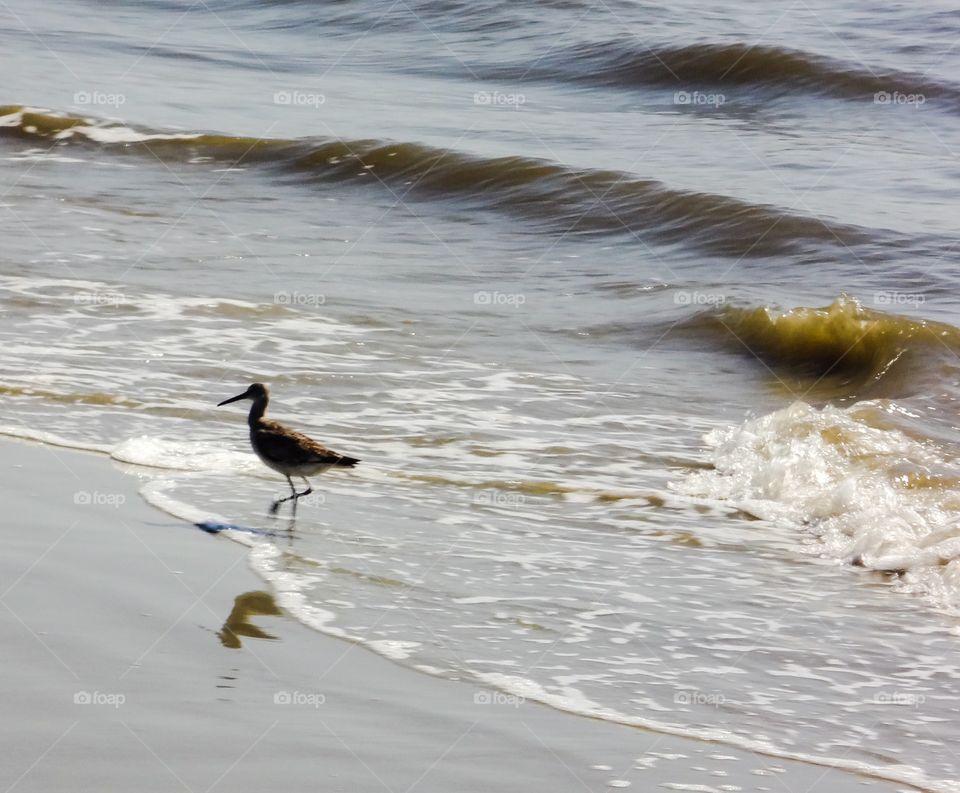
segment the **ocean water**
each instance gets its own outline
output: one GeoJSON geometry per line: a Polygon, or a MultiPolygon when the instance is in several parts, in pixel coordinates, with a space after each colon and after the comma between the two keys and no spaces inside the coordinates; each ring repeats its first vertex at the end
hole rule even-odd
{"type": "Polygon", "coordinates": [[[755,4],[523,2],[421,3],[204,2],[11,3],[0,10],[0,36],[8,77],[0,94],[0,380],[2,433],[103,452],[143,476],[143,497],[182,521],[222,520],[274,532],[231,536],[250,545],[250,563],[295,618],[435,676],[478,681],[570,712],[753,750],[771,764],[788,756],[935,791],[956,790],[960,554],[957,213],[960,137],[960,19],[953,4],[879,8],[863,3],[755,4]],[[272,386],[272,413],[364,463],[317,479],[291,533],[266,508],[287,487],[249,452],[241,407],[214,407],[256,380],[272,386]]]}

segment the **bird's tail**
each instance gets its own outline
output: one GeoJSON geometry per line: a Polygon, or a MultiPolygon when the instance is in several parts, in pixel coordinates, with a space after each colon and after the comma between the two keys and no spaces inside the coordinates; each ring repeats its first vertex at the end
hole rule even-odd
{"type": "Polygon", "coordinates": [[[359,458],[354,458],[346,456],[340,456],[335,464],[336,466],[351,467],[355,465],[360,462],[359,458]]]}

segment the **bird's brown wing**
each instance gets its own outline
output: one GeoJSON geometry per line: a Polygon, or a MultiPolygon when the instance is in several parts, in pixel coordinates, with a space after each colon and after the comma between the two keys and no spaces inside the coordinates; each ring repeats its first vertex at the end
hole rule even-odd
{"type": "Polygon", "coordinates": [[[263,420],[255,432],[257,445],[261,454],[266,458],[281,464],[294,465],[318,464],[323,465],[344,465],[346,460],[354,460],[332,450],[303,434],[268,420],[263,420]]]}

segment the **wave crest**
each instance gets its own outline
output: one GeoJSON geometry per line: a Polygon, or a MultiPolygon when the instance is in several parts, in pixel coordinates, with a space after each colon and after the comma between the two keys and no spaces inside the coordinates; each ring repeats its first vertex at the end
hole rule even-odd
{"type": "Polygon", "coordinates": [[[915,392],[926,384],[925,372],[932,372],[934,359],[960,351],[960,331],[948,325],[867,309],[853,298],[843,296],[822,308],[800,307],[781,312],[766,306],[751,308],[728,307],[719,312],[702,314],[688,323],[687,328],[720,339],[733,350],[753,355],[775,372],[788,372],[838,395],[901,396],[915,392]]]}
{"type": "Polygon", "coordinates": [[[824,248],[873,244],[879,239],[893,247],[912,244],[882,231],[867,230],[723,195],[673,189],[659,181],[613,171],[574,169],[554,162],[519,156],[488,158],[406,142],[321,139],[286,140],[194,133],[161,133],[100,120],[66,116],[15,106],[0,107],[0,137],[48,143],[51,137],[66,145],[98,148],[98,153],[191,164],[201,168],[211,163],[249,169],[298,184],[335,183],[366,190],[367,184],[390,190],[398,199],[455,202],[472,210],[505,212],[549,231],[572,235],[632,236],[666,244],[679,244],[724,256],[751,257],[809,253],[824,248]]]}

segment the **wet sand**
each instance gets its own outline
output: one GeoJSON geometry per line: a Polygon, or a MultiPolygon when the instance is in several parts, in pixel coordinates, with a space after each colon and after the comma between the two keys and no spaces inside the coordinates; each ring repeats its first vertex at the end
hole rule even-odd
{"type": "Polygon", "coordinates": [[[5,514],[0,572],[0,631],[5,761],[0,764],[0,788],[6,791],[166,790],[483,791],[576,791],[615,788],[715,791],[782,790],[833,793],[865,789],[892,791],[905,788],[823,768],[570,715],[470,685],[412,672],[360,647],[316,633],[284,616],[246,564],[247,549],[222,537],[205,534],[147,506],[137,494],[138,476],[119,470],[107,457],[5,440],[0,445],[5,514]]]}

